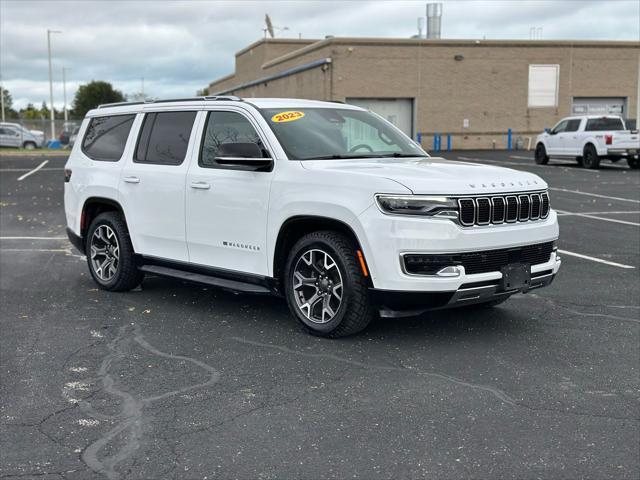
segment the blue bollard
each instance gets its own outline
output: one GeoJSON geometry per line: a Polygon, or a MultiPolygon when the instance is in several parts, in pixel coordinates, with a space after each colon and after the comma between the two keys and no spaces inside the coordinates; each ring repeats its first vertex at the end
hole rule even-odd
{"type": "Polygon", "coordinates": [[[512,150],[512,131],[510,127],[507,132],[507,150],[512,150]]]}
{"type": "Polygon", "coordinates": [[[447,134],[447,151],[451,151],[452,148],[451,141],[452,143],[451,134],[447,134]]]}
{"type": "Polygon", "coordinates": [[[418,132],[420,133],[417,133],[417,143],[421,145],[422,143],[422,133],[418,132]]]}

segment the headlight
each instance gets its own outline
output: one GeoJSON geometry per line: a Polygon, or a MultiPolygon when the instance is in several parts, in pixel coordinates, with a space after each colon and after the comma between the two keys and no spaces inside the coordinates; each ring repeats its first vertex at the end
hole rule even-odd
{"type": "Polygon", "coordinates": [[[442,217],[452,219],[458,219],[458,205],[456,200],[448,197],[416,195],[377,195],[376,198],[378,205],[383,212],[391,214],[397,214],[434,217],[442,217]]]}

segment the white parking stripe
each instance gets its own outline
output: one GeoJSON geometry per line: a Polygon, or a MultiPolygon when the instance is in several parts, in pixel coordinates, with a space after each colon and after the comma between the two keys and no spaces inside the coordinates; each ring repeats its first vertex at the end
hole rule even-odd
{"type": "Polygon", "coordinates": [[[34,173],[35,173],[46,165],[49,161],[50,160],[45,160],[39,165],[25,174],[18,178],[17,181],[21,181],[23,180],[34,173]]]}
{"type": "Polygon", "coordinates": [[[555,209],[559,216],[583,215],[604,215],[611,214],[615,215],[630,214],[639,214],[640,210],[624,211],[609,211],[587,212],[573,213],[559,210],[555,209]]]}
{"type": "MultiPolygon", "coordinates": [[[[576,213],[559,210],[555,209],[559,214],[564,215],[576,216],[610,222],[630,225],[635,226],[640,226],[640,223],[622,220],[611,218],[596,216],[591,214],[585,213],[576,213]]],[[[615,212],[610,212],[613,213],[615,212]]]]}
{"type": "Polygon", "coordinates": [[[609,196],[598,194],[567,189],[555,187],[549,187],[549,190],[565,192],[570,193],[608,199],[612,200],[623,201],[640,204],[640,200],[631,199],[618,197],[609,196]]]}
{"type": "Polygon", "coordinates": [[[42,237],[22,236],[7,236],[3,237],[0,237],[0,240],[68,240],[68,238],[66,237],[42,237]]]}
{"type": "MultiPolygon", "coordinates": [[[[0,168],[0,172],[27,172],[31,171],[30,169],[26,168],[6,168],[4,169],[0,168]]],[[[62,167],[52,167],[50,168],[44,168],[38,169],[41,171],[61,171],[65,169],[62,167]]]]}
{"type": "Polygon", "coordinates": [[[572,256],[583,259],[588,260],[599,263],[601,263],[625,269],[635,269],[636,267],[630,265],[622,264],[605,260],[599,258],[588,256],[586,255],[559,249],[558,252],[565,255],[572,256]]]}

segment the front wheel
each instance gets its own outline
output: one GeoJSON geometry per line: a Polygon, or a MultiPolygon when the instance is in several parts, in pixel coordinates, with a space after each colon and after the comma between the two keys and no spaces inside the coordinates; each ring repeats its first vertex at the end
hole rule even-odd
{"type": "Polygon", "coordinates": [[[639,169],[640,167],[640,156],[630,156],[627,158],[627,162],[630,169],[639,169]]]}
{"type": "Polygon", "coordinates": [[[589,144],[585,146],[583,156],[583,164],[584,168],[591,169],[596,169],[599,167],[600,159],[596,149],[593,145],[589,144]]]}
{"type": "Polygon", "coordinates": [[[144,275],[137,267],[134,257],[134,252],[126,225],[121,216],[115,212],[105,212],[95,218],[88,229],[85,249],[90,272],[93,278],[102,289],[113,291],[127,291],[136,287],[142,282],[144,275]]]}
{"type": "Polygon", "coordinates": [[[28,141],[23,144],[23,148],[27,150],[33,150],[36,148],[36,144],[28,141]]]}
{"type": "Polygon", "coordinates": [[[545,146],[541,143],[536,146],[536,147],[534,156],[536,164],[542,165],[546,165],[547,164],[549,160],[549,156],[547,155],[545,146]]]}
{"type": "Polygon", "coordinates": [[[289,308],[296,318],[309,333],[320,336],[335,338],[354,334],[364,329],[375,315],[369,301],[368,286],[361,267],[356,256],[356,248],[347,237],[337,232],[329,231],[318,231],[303,236],[292,248],[286,263],[285,272],[285,294],[289,308]]]}

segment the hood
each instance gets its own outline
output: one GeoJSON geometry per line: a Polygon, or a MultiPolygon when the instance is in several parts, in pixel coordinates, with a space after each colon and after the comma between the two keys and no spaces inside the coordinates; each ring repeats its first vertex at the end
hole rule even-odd
{"type": "Polygon", "coordinates": [[[523,191],[547,189],[547,184],[539,177],[530,173],[501,167],[432,158],[397,158],[338,160],[322,160],[312,161],[308,160],[301,162],[304,168],[330,170],[340,174],[341,172],[386,178],[404,185],[415,194],[435,194],[462,195],[523,191]]]}

